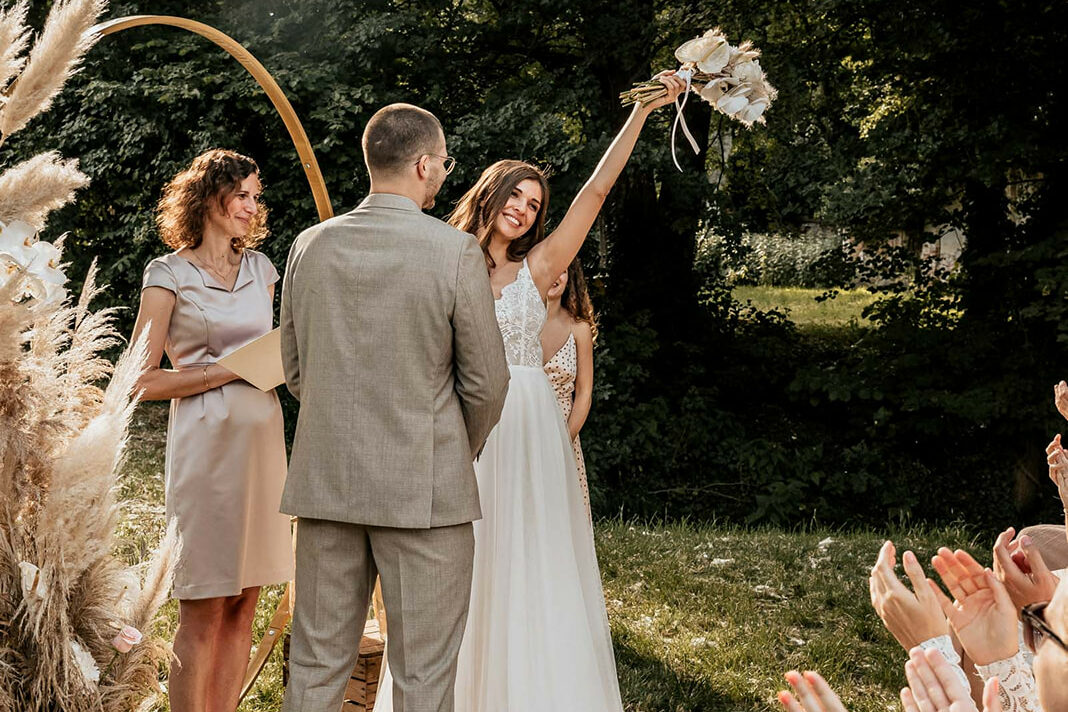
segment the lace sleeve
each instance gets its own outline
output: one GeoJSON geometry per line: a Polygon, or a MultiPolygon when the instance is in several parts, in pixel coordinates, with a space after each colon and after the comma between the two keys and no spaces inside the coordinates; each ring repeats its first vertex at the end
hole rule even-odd
{"type": "MultiPolygon", "coordinates": [[[[949,635],[941,635],[920,643],[920,647],[925,650],[932,649],[937,649],[951,666],[965,688],[970,690],[970,685],[966,674],[960,665],[961,659],[954,647],[951,639],[949,635]]],[[[1005,712],[1015,712],[1007,710],[1005,712]]]]}
{"type": "Polygon", "coordinates": [[[984,680],[997,676],[999,680],[999,694],[1004,712],[1042,712],[1038,697],[1032,669],[1025,656],[1019,650],[1013,657],[986,665],[976,665],[976,669],[984,680]]]}

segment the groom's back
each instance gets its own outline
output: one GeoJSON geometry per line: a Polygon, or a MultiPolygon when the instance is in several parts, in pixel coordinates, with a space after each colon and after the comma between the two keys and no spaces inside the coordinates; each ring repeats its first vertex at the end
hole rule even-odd
{"type": "MultiPolygon", "coordinates": [[[[290,254],[283,294],[283,348],[289,386],[302,401],[282,510],[298,516],[392,527],[442,526],[470,521],[480,516],[468,431],[455,383],[454,320],[456,309],[464,309],[463,260],[479,249],[474,238],[422,213],[410,199],[390,194],[372,194],[355,210],[309,229],[297,238],[290,254]]],[[[491,363],[500,349],[498,332],[496,344],[484,344],[491,363]]]]}

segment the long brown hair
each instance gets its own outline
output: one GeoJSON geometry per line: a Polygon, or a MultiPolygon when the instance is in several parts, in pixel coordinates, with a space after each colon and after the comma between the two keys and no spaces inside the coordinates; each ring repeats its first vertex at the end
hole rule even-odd
{"type": "MultiPolygon", "coordinates": [[[[157,206],[156,221],[163,240],[168,246],[176,250],[183,247],[196,248],[201,244],[206,218],[210,210],[225,210],[226,201],[238,190],[243,180],[254,174],[259,174],[259,169],[254,160],[230,150],[212,149],[196,157],[188,168],[178,173],[167,185],[157,206]]],[[[266,221],[267,213],[265,206],[258,204],[258,211],[251,219],[248,231],[244,236],[231,238],[232,247],[237,251],[255,247],[267,237],[266,221]]]]}
{"type": "Polygon", "coordinates": [[[532,164],[515,160],[501,160],[485,169],[475,184],[464,194],[448,218],[450,224],[465,232],[475,235],[482,247],[487,263],[491,267],[497,266],[489,253],[490,236],[495,219],[505,206],[513,190],[520,182],[530,179],[537,181],[542,189],[542,201],[534,224],[526,234],[510,242],[507,249],[507,260],[520,261],[537,244],[545,238],[545,220],[549,199],[549,189],[546,173],[532,164]]]}
{"type": "Polygon", "coordinates": [[[567,271],[567,280],[561,295],[561,306],[574,320],[584,322],[590,326],[593,338],[596,341],[598,331],[596,317],[580,260],[577,256],[569,265],[567,271]]]}

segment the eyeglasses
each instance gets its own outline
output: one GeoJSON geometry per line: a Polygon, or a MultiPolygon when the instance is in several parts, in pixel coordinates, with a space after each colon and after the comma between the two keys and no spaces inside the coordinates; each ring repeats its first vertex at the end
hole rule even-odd
{"type": "Polygon", "coordinates": [[[1027,606],[1022,609],[1023,636],[1025,644],[1035,654],[1046,639],[1051,640],[1064,650],[1068,652],[1068,646],[1050,627],[1045,620],[1044,615],[1048,602],[1039,602],[1027,606]]]}
{"type": "Polygon", "coordinates": [[[421,154],[419,158],[415,163],[417,166],[424,156],[437,157],[443,159],[443,166],[445,175],[449,175],[455,167],[456,163],[456,159],[451,156],[443,156],[436,154],[421,154]]]}

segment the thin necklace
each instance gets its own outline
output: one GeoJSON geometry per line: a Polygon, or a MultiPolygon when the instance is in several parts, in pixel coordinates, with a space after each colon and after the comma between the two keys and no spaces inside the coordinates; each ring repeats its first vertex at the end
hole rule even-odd
{"type": "Polygon", "coordinates": [[[199,265],[203,267],[218,278],[223,285],[228,284],[230,277],[233,273],[235,266],[239,266],[240,262],[240,257],[237,263],[226,260],[229,268],[225,273],[220,272],[212,266],[208,264],[206,260],[202,260],[200,256],[191,251],[190,254],[194,257],[199,265]]]}

